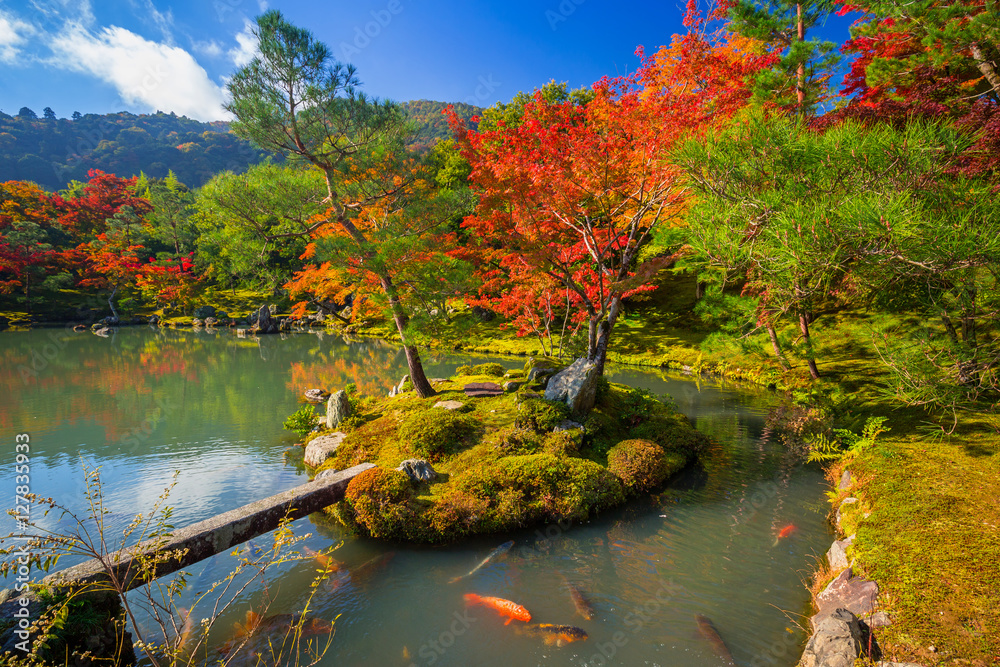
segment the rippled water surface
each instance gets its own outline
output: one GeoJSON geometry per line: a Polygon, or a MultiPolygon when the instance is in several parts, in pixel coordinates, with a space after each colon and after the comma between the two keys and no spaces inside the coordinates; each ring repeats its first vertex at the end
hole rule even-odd
{"type": "MultiPolygon", "coordinates": [[[[687,468],[658,496],[649,496],[583,525],[547,526],[440,548],[392,546],[352,538],[317,514],[292,525],[312,550],[337,548],[332,556],[344,567],[313,596],[311,615],[335,623],[336,632],[322,665],[723,665],[695,618],[709,618],[738,664],[794,665],[805,637],[800,629],[809,599],[803,583],[828,542],[821,473],[799,463],[763,430],[772,395],[632,369],[611,369],[611,380],[667,395],[715,442],[700,464],[687,468]],[[517,621],[509,625],[487,608],[465,606],[467,592],[510,599],[528,608],[535,623],[575,625],[587,633],[588,639],[557,647],[517,621]],[[510,537],[515,547],[470,577],[449,585],[510,537]],[[594,611],[590,621],[578,615],[568,590],[571,584],[588,598],[594,611]]],[[[126,525],[135,512],[146,510],[180,470],[170,501],[178,528],[300,484],[307,479],[282,421],[301,404],[298,397],[309,387],[339,388],[351,381],[367,392],[385,392],[405,371],[405,357],[393,345],[371,340],[354,342],[312,333],[250,340],[220,333],[122,328],[110,339],[58,330],[0,334],[1,420],[8,443],[15,432],[31,434],[32,491],[83,510],[83,465],[101,468],[112,533],[126,525]]],[[[308,595],[317,564],[304,560],[277,567],[265,583],[254,582],[218,624],[212,640],[220,644],[233,636],[233,624],[267,597],[270,615],[299,611],[308,595]]],[[[222,554],[190,569],[194,589],[221,577],[233,564],[232,555],[222,554]]],[[[448,376],[457,365],[486,359],[424,353],[428,376],[448,376]]],[[[496,359],[507,367],[521,367],[522,359],[496,359]]]]}

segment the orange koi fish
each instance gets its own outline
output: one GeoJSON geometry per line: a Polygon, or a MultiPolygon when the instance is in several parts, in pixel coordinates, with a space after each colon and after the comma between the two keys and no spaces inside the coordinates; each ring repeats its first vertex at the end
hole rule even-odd
{"type": "Polygon", "coordinates": [[[287,636],[301,623],[301,638],[332,633],[334,628],[330,622],[314,617],[307,617],[303,619],[301,615],[281,614],[265,618],[251,610],[247,610],[245,623],[234,622],[234,637],[220,648],[220,653],[227,654],[244,642],[259,635],[263,637],[272,638],[276,637],[283,638],[287,636]]]}
{"type": "Polygon", "coordinates": [[[509,617],[505,624],[507,626],[512,620],[531,621],[531,616],[530,612],[522,606],[509,600],[495,597],[481,596],[471,593],[464,595],[467,605],[482,605],[493,609],[500,615],[509,617]]]}
{"type": "Polygon", "coordinates": [[[183,621],[177,639],[176,647],[179,652],[186,654],[187,650],[187,645],[190,641],[193,632],[194,626],[192,615],[192,610],[188,610],[184,608],[178,608],[178,614],[183,621]]]}
{"type": "Polygon", "coordinates": [[[780,530],[777,534],[774,541],[772,547],[777,546],[780,540],[789,536],[793,532],[798,528],[793,524],[789,524],[780,530]]]}
{"type": "Polygon", "coordinates": [[[324,571],[327,571],[331,574],[340,570],[341,565],[328,554],[320,552],[317,552],[308,547],[304,547],[303,549],[306,554],[316,560],[316,561],[324,571]]]}

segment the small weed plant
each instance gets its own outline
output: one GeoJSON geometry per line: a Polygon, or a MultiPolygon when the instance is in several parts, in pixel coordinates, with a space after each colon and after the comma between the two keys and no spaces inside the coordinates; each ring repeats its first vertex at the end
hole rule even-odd
{"type": "Polygon", "coordinates": [[[813,462],[827,462],[840,460],[847,455],[856,455],[873,445],[878,435],[891,430],[884,425],[886,421],[886,417],[868,417],[860,435],[856,434],[848,429],[832,429],[832,436],[822,433],[813,437],[808,444],[810,450],[806,461],[813,462]]]}

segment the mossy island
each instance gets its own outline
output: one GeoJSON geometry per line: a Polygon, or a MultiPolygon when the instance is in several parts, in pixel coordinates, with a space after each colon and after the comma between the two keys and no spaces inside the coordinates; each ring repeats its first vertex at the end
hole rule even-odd
{"type": "MultiPolygon", "coordinates": [[[[460,367],[452,378],[433,380],[437,395],[422,400],[404,384],[402,391],[383,399],[350,393],[351,415],[334,429],[346,435],[340,445],[313,473],[345,469],[367,461],[378,466],[352,479],[344,500],[327,508],[327,513],[359,535],[392,541],[443,544],[476,535],[511,532],[538,523],[588,521],[600,512],[657,489],[695,458],[707,441],[669,399],[599,379],[594,407],[585,414],[573,414],[565,403],[544,399],[545,374],[527,380],[538,360],[532,358],[522,371],[507,371],[497,363],[460,367]],[[419,481],[397,469],[408,458],[429,461],[437,474],[431,481],[419,481]],[[473,384],[496,381],[503,375],[504,391],[494,396],[468,396],[464,388],[473,384]]],[[[304,444],[333,431],[323,429],[310,433],[304,444]]]]}

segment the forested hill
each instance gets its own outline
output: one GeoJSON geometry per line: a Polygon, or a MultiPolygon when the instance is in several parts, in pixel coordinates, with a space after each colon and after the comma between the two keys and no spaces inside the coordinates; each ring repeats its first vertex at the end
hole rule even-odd
{"type": "Polygon", "coordinates": [[[454,103],[420,100],[402,103],[410,118],[418,124],[418,131],[413,143],[422,146],[431,146],[438,140],[452,137],[446,118],[443,112],[446,107],[452,104],[458,116],[468,123],[475,116],[480,116],[483,111],[482,108],[464,103],[454,103]]]}
{"type": "MultiPolygon", "coordinates": [[[[173,114],[136,115],[126,112],[107,114],[75,114],[73,119],[57,118],[49,109],[42,118],[27,108],[14,116],[0,112],[0,182],[13,180],[32,181],[51,191],[62,189],[72,180],[86,181],[88,170],[95,169],[125,177],[143,172],[152,177],[165,177],[171,169],[180,181],[192,188],[199,187],[217,173],[228,170],[239,174],[268,155],[229,132],[229,124],[222,121],[206,123],[173,114]]],[[[420,100],[402,104],[419,128],[413,144],[431,147],[438,139],[450,136],[446,118],[442,112],[449,103],[420,100]]],[[[481,108],[458,102],[454,107],[461,118],[468,120],[482,112],[481,108]]]]}
{"type": "Polygon", "coordinates": [[[86,181],[88,170],[95,169],[125,177],[144,172],[149,176],[162,177],[172,170],[180,181],[191,187],[199,186],[221,171],[241,172],[267,155],[229,132],[228,122],[205,123],[170,114],[137,115],[125,112],[110,114],[74,114],[74,119],[58,119],[48,109],[45,117],[35,117],[29,110],[23,109],[16,117],[0,113],[0,182],[11,180],[32,181],[51,191],[63,188],[72,180],[86,181]]]}

